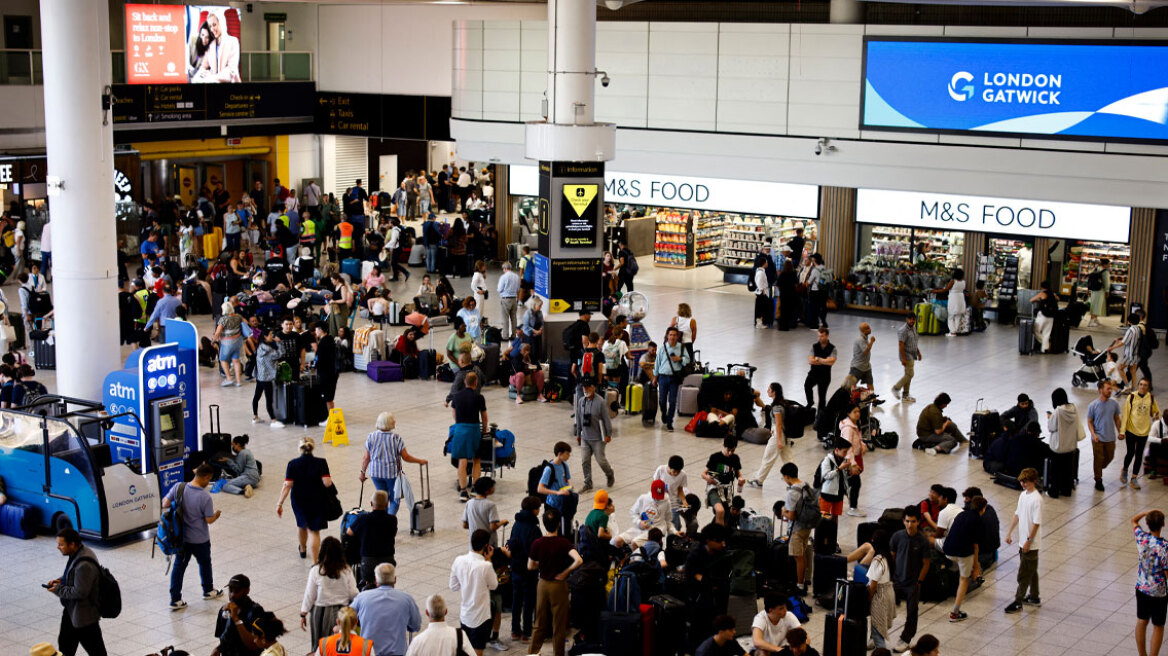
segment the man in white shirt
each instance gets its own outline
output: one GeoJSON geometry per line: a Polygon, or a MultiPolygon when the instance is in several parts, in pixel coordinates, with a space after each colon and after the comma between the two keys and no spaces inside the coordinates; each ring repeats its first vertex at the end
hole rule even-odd
{"type": "Polygon", "coordinates": [[[498,579],[490,560],[494,549],[490,545],[491,531],[479,528],[471,535],[471,551],[456,558],[452,564],[449,585],[452,591],[461,592],[460,624],[466,632],[477,656],[481,656],[490,638],[492,623],[490,592],[498,587],[498,579]]]}
{"type": "Polygon", "coordinates": [[[688,484],[688,477],[684,469],[684,459],[679,455],[672,455],[666,465],[659,466],[654,473],[653,479],[663,481],[666,486],[672,514],[672,522],[675,528],[681,529],[680,518],[681,512],[689,508],[685,496],[689,493],[688,484]]]}
{"type": "Polygon", "coordinates": [[[1024,604],[1040,606],[1038,566],[1038,555],[1041,548],[1042,498],[1036,487],[1038,476],[1037,470],[1033,468],[1025,468],[1017,477],[1024,490],[1020,495],[1015,513],[1005,537],[1006,545],[1012,544],[1015,527],[1019,529],[1019,568],[1017,576],[1017,587],[1014,601],[1005,608],[1005,613],[1015,613],[1020,612],[1024,604]]]}
{"type": "Polygon", "coordinates": [[[426,598],[426,614],[429,619],[429,624],[425,630],[414,637],[407,650],[406,656],[447,656],[451,654],[467,656],[476,656],[465,633],[462,629],[449,626],[445,621],[447,610],[446,602],[442,596],[436,594],[426,598]]]}
{"type": "Polygon", "coordinates": [[[764,610],[759,612],[754,618],[752,625],[752,642],[755,656],[765,656],[781,651],[787,644],[786,636],[788,631],[801,625],[798,619],[788,610],[787,599],[775,593],[767,593],[764,599],[764,610]]]}
{"type": "MultiPolygon", "coordinates": [[[[932,541],[938,552],[943,550],[944,538],[954,520],[962,511],[962,507],[956,504],[957,494],[956,489],[946,487],[940,498],[941,506],[937,520],[934,524],[935,532],[932,541]]],[[[925,522],[932,523],[930,519],[925,522]]]]}
{"type": "Polygon", "coordinates": [[[646,542],[650,530],[657,527],[665,536],[680,533],[672,524],[672,513],[670,501],[666,498],[667,494],[666,482],[659,480],[654,480],[651,485],[651,492],[639,496],[629,511],[632,523],[631,528],[613,539],[613,544],[618,547],[628,545],[639,547],[646,542]]]}
{"type": "Polygon", "coordinates": [[[510,262],[503,262],[502,267],[503,272],[499,279],[497,287],[502,313],[502,333],[505,339],[511,339],[519,328],[517,321],[517,298],[521,282],[518,274],[513,271],[510,262]]]}
{"type": "Polygon", "coordinates": [[[321,194],[321,190],[314,180],[310,180],[309,184],[303,190],[305,211],[310,214],[313,219],[320,219],[319,209],[319,205],[321,194]]]}

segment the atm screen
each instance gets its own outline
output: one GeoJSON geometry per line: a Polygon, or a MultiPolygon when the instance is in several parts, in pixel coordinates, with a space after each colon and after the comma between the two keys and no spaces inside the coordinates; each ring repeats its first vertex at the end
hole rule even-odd
{"type": "Polygon", "coordinates": [[[172,416],[169,414],[163,414],[159,417],[160,421],[160,427],[162,431],[166,432],[174,430],[174,425],[172,416]]]}

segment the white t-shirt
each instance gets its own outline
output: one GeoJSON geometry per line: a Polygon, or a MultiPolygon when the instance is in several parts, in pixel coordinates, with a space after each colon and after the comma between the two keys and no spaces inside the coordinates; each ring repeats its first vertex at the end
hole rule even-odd
{"type": "Polygon", "coordinates": [[[790,610],[776,625],[771,623],[766,611],[762,610],[756,615],[752,623],[752,629],[761,629],[763,640],[773,645],[781,647],[786,645],[786,635],[789,630],[800,626],[800,622],[790,610]]]}
{"type": "MultiPolygon", "coordinates": [[[[950,503],[938,513],[937,527],[947,532],[951,526],[955,518],[961,513],[962,509],[958,504],[950,503]]],[[[935,541],[935,545],[938,550],[941,550],[943,545],[943,537],[938,537],[935,541]]]]}
{"type": "Polygon", "coordinates": [[[667,485],[667,493],[673,509],[679,508],[680,504],[680,496],[688,493],[688,479],[687,474],[682,469],[677,476],[672,476],[667,465],[661,465],[656,470],[653,476],[653,480],[661,480],[667,485]]]}
{"type": "Polygon", "coordinates": [[[891,583],[891,573],[889,569],[888,564],[883,557],[877,556],[872,561],[869,566],[867,574],[869,581],[879,584],[891,583]]]}
{"type": "MultiPolygon", "coordinates": [[[[1041,511],[1041,494],[1036,490],[1032,492],[1025,492],[1020,493],[1015,515],[1018,517],[1018,527],[1019,531],[1018,544],[1023,544],[1028,537],[1032,528],[1036,523],[1040,527],[1042,522],[1041,511]]],[[[1041,528],[1039,528],[1030,544],[1031,550],[1041,550],[1041,528]]]]}

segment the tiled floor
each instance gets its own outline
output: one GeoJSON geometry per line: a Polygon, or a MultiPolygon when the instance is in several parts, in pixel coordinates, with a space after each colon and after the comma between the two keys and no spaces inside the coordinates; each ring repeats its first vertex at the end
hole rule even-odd
{"type": "MultiPolygon", "coordinates": [[[[941,637],[943,654],[1131,654],[1136,560],[1127,521],[1137,510],[1165,505],[1168,488],[1152,481],[1140,493],[1118,486],[1118,463],[1109,468],[1104,494],[1083,486],[1073,497],[1045,501],[1044,549],[1040,561],[1043,607],[1008,616],[1001,611],[1012,597],[1018,555],[1003,547],[1001,563],[987,574],[987,584],[967,599],[967,622],[948,624],[949,603],[923,605],[920,630],[941,637]]],[[[440,455],[450,416],[441,403],[448,386],[428,381],[377,385],[358,373],[342,376],[337,397],[356,441],[347,447],[324,447],[346,507],[358,504],[361,440],[380,411],[392,410],[412,454],[431,459],[438,525],[436,534],[414,537],[404,534],[398,539],[399,584],[422,604],[427,594],[443,592],[454,609],[457,595],[447,590],[449,564],[467,547],[454,490],[455,471],[440,455]]],[[[308,650],[308,637],[294,626],[309,564],[296,556],[293,518],[277,519],[274,510],[283,464],[295,454],[300,429],[273,430],[249,423],[251,387],[220,389],[218,375],[204,368],[202,380],[206,402],[222,404],[226,431],[251,434],[253,450],[269,472],[253,499],[218,494],[216,502],[224,517],[211,528],[216,582],[220,585],[238,571],[251,576],[254,598],[279,615],[294,630],[284,641],[294,655],[308,650]]],[[[994,325],[987,333],[967,338],[924,338],[913,391],[921,401],[909,407],[890,401],[881,417],[885,428],[911,437],[918,411],[938,392],[947,391],[955,400],[949,412],[965,428],[978,397],[1002,411],[1024,390],[1045,410],[1053,387],[1068,387],[1078,360],[1066,355],[1022,357],[1016,354],[1016,329],[994,325]]],[[[751,328],[752,299],[742,286],[723,286],[714,268],[682,272],[644,267],[637,286],[651,298],[650,334],[661,335],[678,302],[689,302],[699,323],[698,347],[704,359],[715,365],[747,361],[759,367],[754,383],[760,389],[773,380],[782,383],[789,396],[801,398],[807,351],[815,336],[805,329],[784,333],[751,328]]],[[[149,540],[97,546],[99,557],[121,580],[125,610],[120,618],[102,623],[111,655],[142,656],[171,643],[199,655],[211,652],[216,603],[198,600],[196,572],[187,572],[188,610],[169,613],[164,559],[151,557],[149,540]]],[[[55,639],[60,613],[58,603],[38,585],[59,575],[63,562],[48,536],[24,542],[0,536],[0,653],[19,655],[35,642],[55,639]]],[[[934,481],[958,488],[980,485],[1007,525],[1017,493],[990,484],[978,461],[967,459],[964,449],[951,456],[931,457],[908,448],[909,437],[897,451],[882,451],[868,456],[861,503],[874,517],[882,508],[920,501],[934,481]]],[[[652,470],[674,453],[686,457],[693,480],[715,445],[686,433],[643,428],[639,420],[621,417],[609,453],[618,481],[612,492],[622,520],[635,497],[647,490],[652,470]]],[[[519,466],[502,474],[496,499],[505,518],[513,515],[523,495],[527,469],[550,455],[551,444],[571,434],[566,404],[515,406],[497,386],[486,391],[490,418],[518,435],[519,466]]],[[[831,315],[835,343],[847,352],[861,320],[871,322],[877,338],[874,360],[877,385],[884,392],[898,375],[894,317],[831,315]]],[[[767,509],[783,491],[777,474],[759,491],[748,488],[744,494],[750,507],[767,509]]],[[[790,454],[808,472],[824,453],[809,432],[790,454]]],[[[739,451],[748,470],[756,466],[763,447],[744,444],[739,451]]],[[[824,611],[816,609],[808,627],[816,646],[821,645],[824,611]]],[[[840,543],[852,545],[856,520],[842,519],[840,543]]],[[[1085,407],[1093,395],[1075,389],[1071,397],[1085,407]]],[[[1168,377],[1163,348],[1153,364],[1168,377]]],[[[1090,453],[1082,459],[1083,479],[1090,481],[1090,453]]],[[[834,367],[836,384],[846,372],[846,361],[834,367]]],[[[1111,330],[1097,334],[1097,344],[1119,333],[1111,330]]],[[[417,468],[406,470],[416,487],[417,468]]],[[[522,654],[525,646],[517,644],[509,653],[522,654]]],[[[578,478],[579,460],[570,462],[578,478]]],[[[465,290],[468,279],[454,281],[465,290]]]]}

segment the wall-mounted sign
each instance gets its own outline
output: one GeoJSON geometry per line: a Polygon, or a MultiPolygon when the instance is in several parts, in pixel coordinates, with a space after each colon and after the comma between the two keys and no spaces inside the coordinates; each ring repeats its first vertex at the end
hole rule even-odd
{"type": "Polygon", "coordinates": [[[860,128],[933,132],[956,132],[1131,141],[1168,140],[1168,45],[1120,41],[1075,41],[865,37],[860,128]]]}
{"type": "Polygon", "coordinates": [[[1129,240],[1131,209],[1124,207],[930,193],[861,189],[857,193],[856,222],[939,230],[961,231],[1125,243],[1129,240]]]}
{"type": "Polygon", "coordinates": [[[13,182],[13,164],[0,164],[0,184],[7,184],[13,182]]]}
{"type": "Polygon", "coordinates": [[[126,79],[131,84],[240,83],[240,48],[241,22],[238,8],[221,6],[127,4],[125,8],[126,24],[126,79]]]}
{"type": "MultiPolygon", "coordinates": [[[[819,201],[818,186],[811,185],[629,173],[605,171],[604,197],[605,203],[615,203],[688,209],[738,212],[763,215],[817,218],[819,201]]],[[[538,171],[535,166],[512,165],[509,170],[509,193],[513,196],[539,196],[538,171]]]]}
{"type": "Polygon", "coordinates": [[[229,122],[235,120],[258,119],[282,119],[299,118],[309,122],[314,114],[315,83],[309,82],[282,82],[278,83],[242,83],[230,85],[115,85],[114,123],[121,129],[133,124],[202,121],[229,122]]]}

